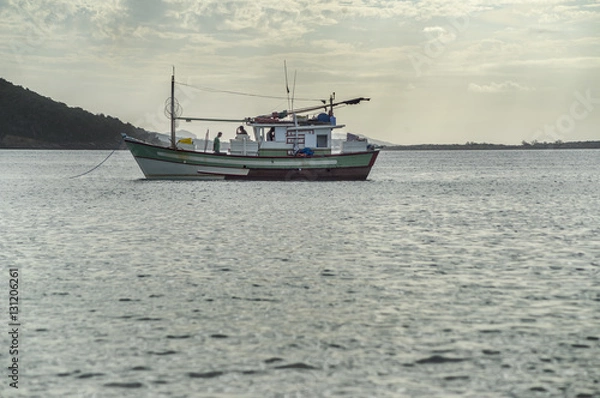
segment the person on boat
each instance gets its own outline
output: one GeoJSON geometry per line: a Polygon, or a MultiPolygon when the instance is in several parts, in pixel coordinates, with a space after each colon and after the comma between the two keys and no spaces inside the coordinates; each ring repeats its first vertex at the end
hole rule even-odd
{"type": "Polygon", "coordinates": [[[274,141],[275,139],[275,130],[272,126],[267,135],[267,140],[270,141],[274,141]]]}
{"type": "Polygon", "coordinates": [[[243,134],[247,135],[248,134],[243,126],[244,125],[242,125],[238,127],[236,131],[236,134],[241,135],[239,134],[243,134]]]}
{"type": "Polygon", "coordinates": [[[220,139],[222,135],[222,132],[219,132],[217,136],[215,138],[213,142],[213,149],[214,153],[219,154],[220,152],[220,139]]]}

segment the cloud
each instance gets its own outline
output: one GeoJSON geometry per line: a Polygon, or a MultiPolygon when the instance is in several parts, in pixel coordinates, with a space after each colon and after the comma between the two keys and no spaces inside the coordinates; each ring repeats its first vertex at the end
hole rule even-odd
{"type": "Polygon", "coordinates": [[[423,31],[429,42],[438,42],[442,44],[450,43],[456,40],[457,36],[455,32],[441,26],[432,26],[428,27],[424,27],[423,31]]]}
{"type": "MultiPolygon", "coordinates": [[[[67,103],[132,120],[139,119],[139,109],[153,109],[164,102],[162,90],[163,77],[175,65],[180,79],[192,79],[199,84],[218,88],[255,92],[278,93],[283,84],[282,64],[285,59],[292,75],[298,71],[298,95],[315,98],[334,90],[341,96],[367,95],[386,104],[380,107],[371,106],[371,122],[348,111],[349,124],[375,129],[383,136],[396,133],[388,116],[394,112],[387,104],[404,108],[411,102],[414,112],[404,115],[402,121],[413,131],[446,131],[448,108],[471,109],[464,101],[480,101],[485,93],[492,102],[503,93],[525,93],[520,100],[533,102],[526,116],[553,111],[546,100],[562,98],[583,86],[596,89],[600,83],[600,39],[596,33],[600,20],[600,2],[589,0],[376,0],[159,0],[0,0],[0,37],[0,69],[4,77],[67,103]],[[440,101],[438,117],[424,119],[421,115],[431,101],[440,101]],[[409,54],[418,54],[423,73],[418,75],[409,54]],[[132,98],[126,106],[115,99],[132,98]],[[530,111],[543,103],[545,108],[530,111]]],[[[218,100],[198,106],[214,105],[216,110],[231,109],[230,103],[218,100]]],[[[494,108],[485,108],[472,115],[461,117],[460,121],[493,112],[494,108]]],[[[505,94],[499,102],[505,107],[513,98],[505,94]]]]}
{"type": "Polygon", "coordinates": [[[524,86],[512,81],[504,81],[506,82],[499,83],[493,82],[487,85],[479,85],[475,83],[470,83],[468,86],[468,90],[469,92],[490,94],[512,92],[534,91],[534,89],[530,87],[524,86]]]}

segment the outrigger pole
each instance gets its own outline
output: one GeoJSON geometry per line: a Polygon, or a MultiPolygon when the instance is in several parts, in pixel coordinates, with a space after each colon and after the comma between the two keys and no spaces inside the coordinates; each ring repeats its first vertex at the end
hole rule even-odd
{"type": "Polygon", "coordinates": [[[350,100],[342,101],[334,103],[333,100],[335,97],[335,92],[330,98],[329,104],[324,103],[323,105],[316,106],[298,109],[292,110],[287,110],[279,113],[282,114],[289,115],[302,113],[309,112],[321,109],[327,110],[328,106],[330,111],[332,111],[334,107],[342,105],[353,105],[358,104],[363,101],[370,101],[370,98],[361,97],[352,99],[350,100]]]}
{"type": "Polygon", "coordinates": [[[244,119],[229,119],[209,118],[189,117],[185,117],[181,116],[183,117],[176,117],[175,120],[185,120],[186,122],[197,121],[202,121],[223,122],[229,122],[234,123],[247,122],[251,119],[248,118],[244,119]]]}
{"type": "MultiPolygon", "coordinates": [[[[334,107],[342,105],[353,105],[358,104],[363,101],[370,101],[370,98],[361,97],[349,100],[337,102],[334,103],[335,93],[330,98],[329,104],[322,105],[292,110],[286,110],[278,113],[286,116],[279,116],[284,117],[290,115],[294,115],[312,111],[322,109],[327,110],[328,107],[332,112],[334,107]]],[[[197,121],[227,122],[237,123],[248,122],[252,121],[253,118],[236,119],[211,118],[191,117],[182,116],[174,117],[172,115],[173,125],[175,120],[185,120],[186,122],[197,121]]]]}

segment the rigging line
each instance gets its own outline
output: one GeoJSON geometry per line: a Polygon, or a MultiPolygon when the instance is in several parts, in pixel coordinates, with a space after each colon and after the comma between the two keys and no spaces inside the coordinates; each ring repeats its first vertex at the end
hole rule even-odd
{"type": "MultiPolygon", "coordinates": [[[[264,95],[249,93],[227,90],[222,90],[206,87],[201,87],[179,82],[176,82],[176,84],[193,88],[198,90],[219,93],[223,93],[235,95],[254,97],[264,98],[271,99],[282,99],[286,100],[288,97],[274,96],[264,95]]],[[[320,99],[308,98],[296,98],[296,100],[305,101],[319,101],[323,102],[324,100],[320,99]]]]}
{"type": "Polygon", "coordinates": [[[97,165],[91,169],[81,174],[74,176],[69,177],[69,179],[71,179],[83,176],[90,173],[98,168],[104,163],[114,154],[117,149],[114,149],[104,160],[97,165]]]}

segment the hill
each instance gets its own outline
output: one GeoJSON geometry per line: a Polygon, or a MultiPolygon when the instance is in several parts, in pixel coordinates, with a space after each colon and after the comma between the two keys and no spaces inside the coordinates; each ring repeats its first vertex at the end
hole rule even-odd
{"type": "Polygon", "coordinates": [[[110,116],[101,115],[95,115],[80,108],[74,108],[40,95],[28,89],[13,84],[0,78],[0,148],[57,149],[107,149],[124,148],[121,133],[137,138],[151,141],[153,136],[144,130],[110,116]]]}

